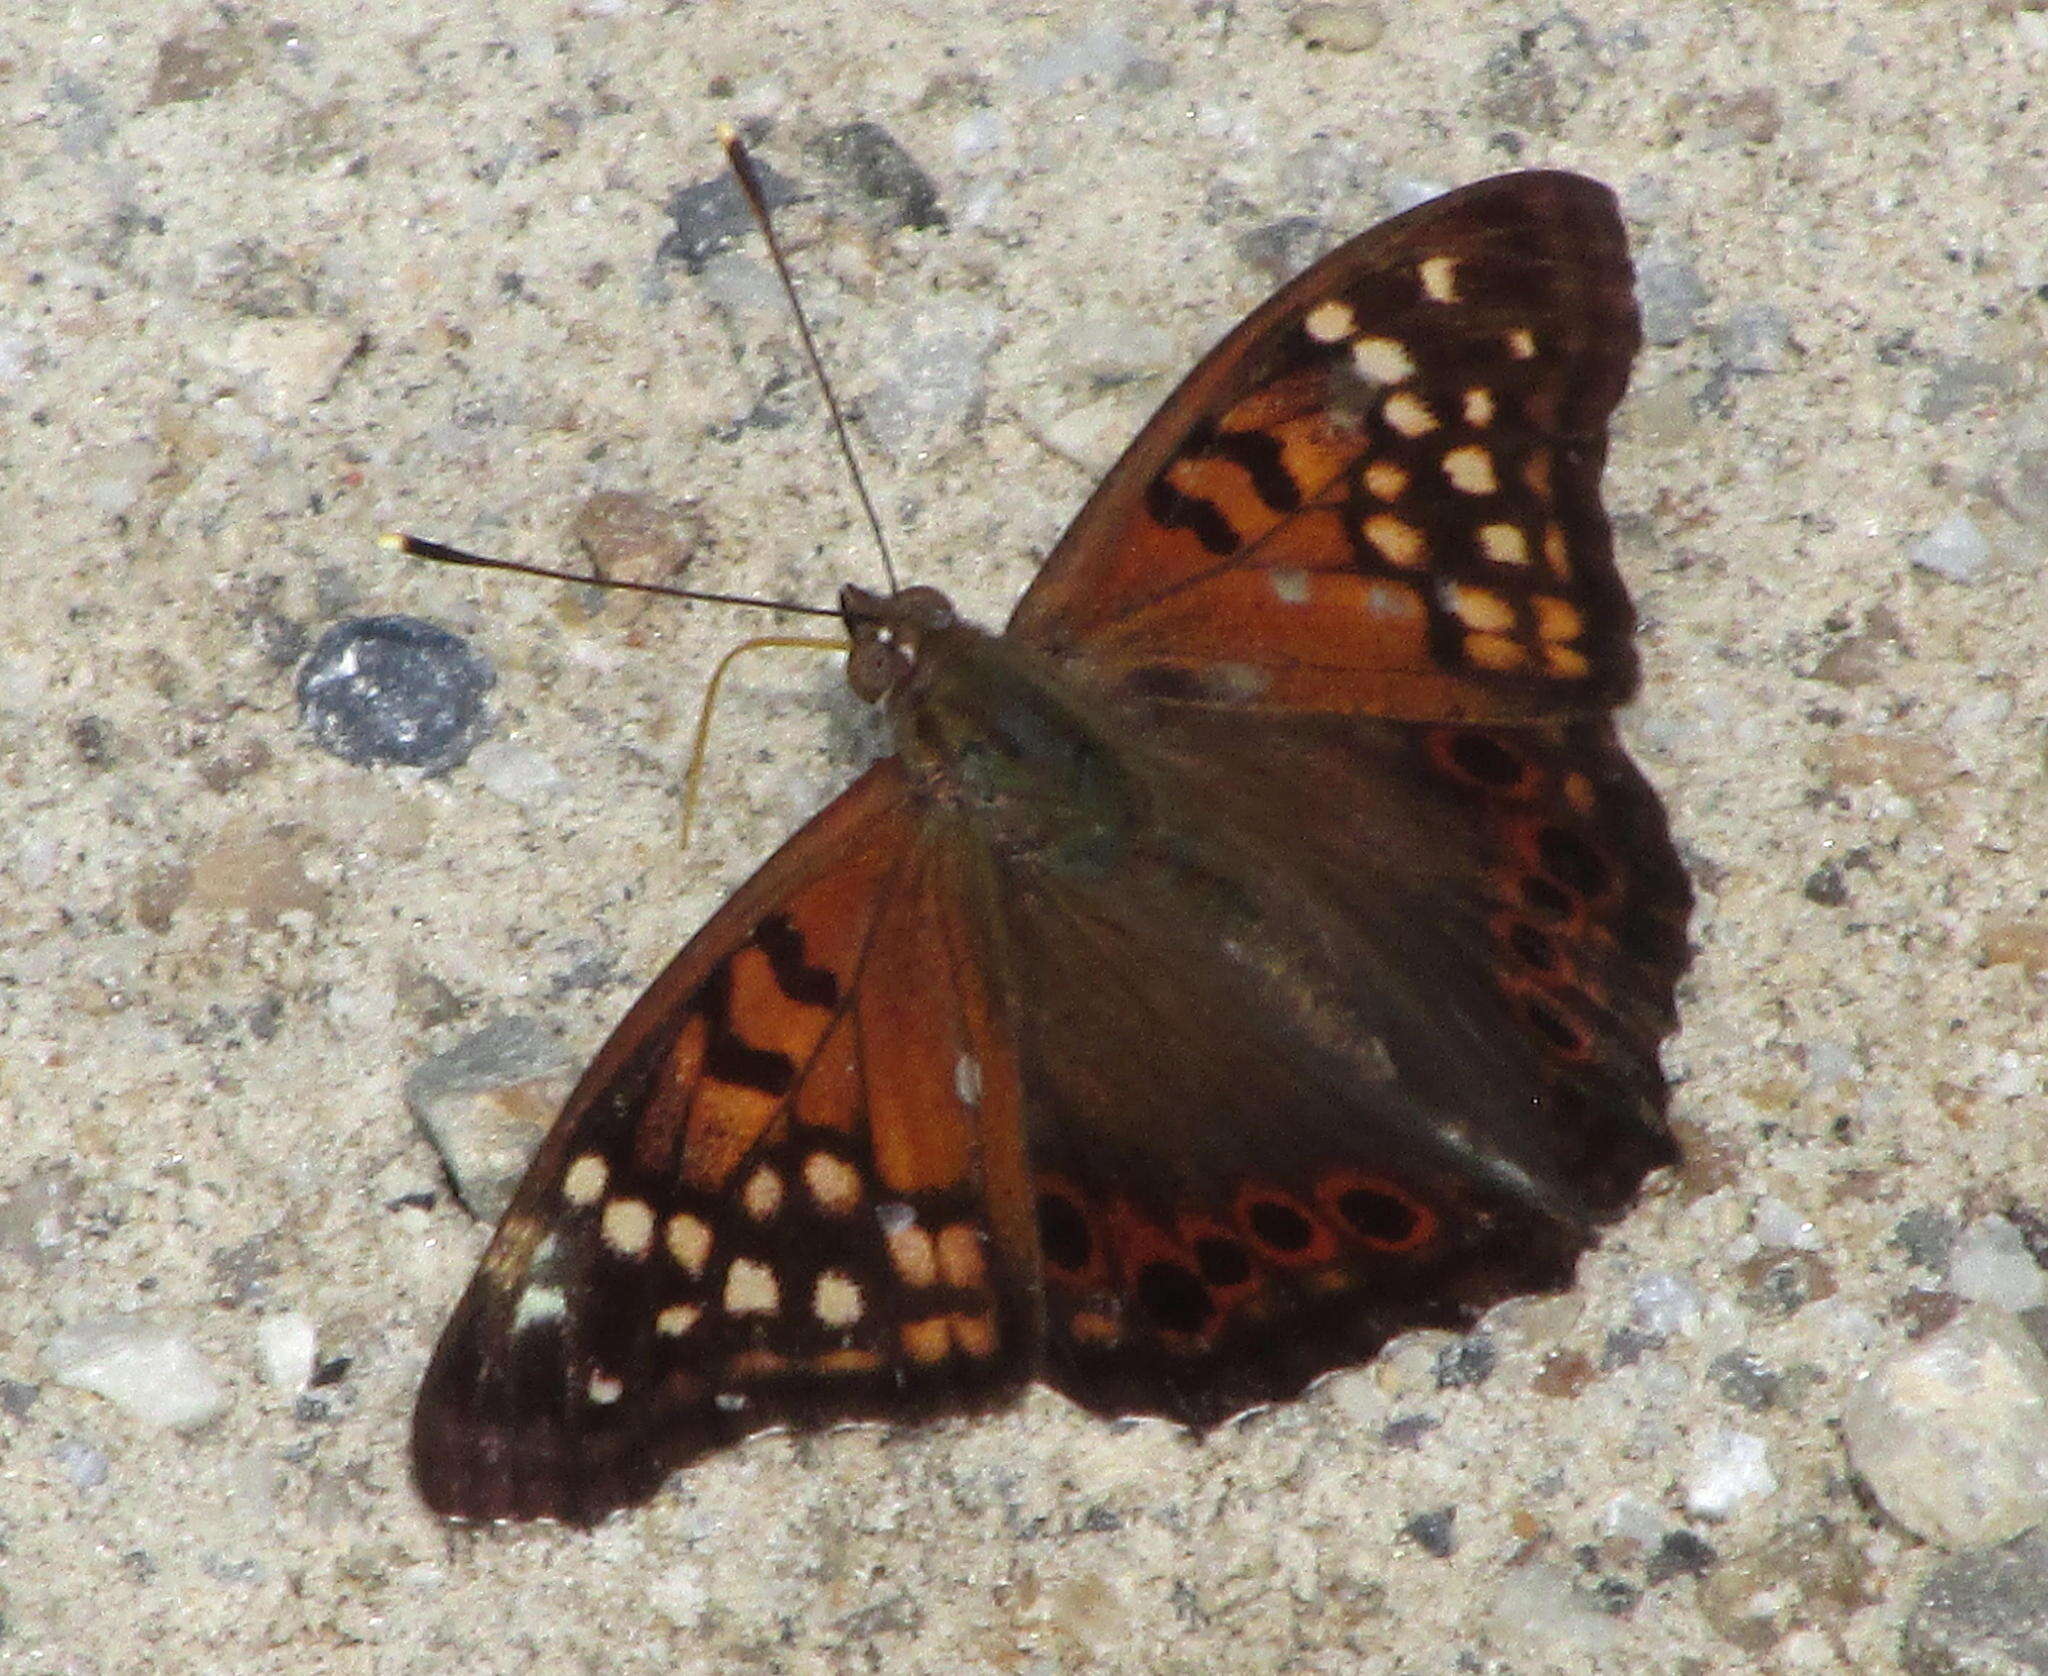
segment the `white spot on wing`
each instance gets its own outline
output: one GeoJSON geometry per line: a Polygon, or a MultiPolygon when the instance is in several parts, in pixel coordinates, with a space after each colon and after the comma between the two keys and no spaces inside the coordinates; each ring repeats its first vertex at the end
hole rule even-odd
{"type": "Polygon", "coordinates": [[[562,1194],[567,1203],[578,1208],[587,1208],[596,1204],[603,1195],[609,1176],[609,1168],[604,1157],[594,1153],[585,1153],[574,1160],[563,1177],[562,1194]]]}
{"type": "Polygon", "coordinates": [[[554,1286],[530,1285],[521,1292],[512,1316],[511,1331],[516,1335],[537,1325],[560,1319],[566,1313],[566,1300],[562,1291],[554,1286]]]}
{"type": "Polygon", "coordinates": [[[742,1204],[748,1215],[757,1221],[765,1221],[774,1216],[781,1206],[784,1194],[782,1178],[776,1171],[763,1164],[749,1178],[742,1192],[742,1204]]]}
{"type": "Polygon", "coordinates": [[[1401,383],[1414,376],[1417,366],[1406,348],[1394,339],[1381,336],[1369,336],[1358,339],[1352,346],[1352,362],[1359,375],[1370,382],[1386,385],[1401,383]]]}
{"type": "Polygon", "coordinates": [[[727,1270],[724,1297],[725,1309],[732,1314],[774,1314],[780,1308],[780,1290],[774,1273],[764,1264],[753,1258],[735,1258],[727,1270]]]}
{"type": "Polygon", "coordinates": [[[1334,344],[1350,336],[1356,330],[1356,320],[1352,309],[1342,301],[1331,299],[1318,304],[1307,313],[1303,320],[1303,327],[1309,337],[1318,343],[1334,344]]]}
{"type": "Polygon", "coordinates": [[[851,1277],[840,1271],[828,1270],[818,1276],[813,1293],[813,1309],[820,1323],[831,1328],[847,1328],[859,1321],[865,1311],[865,1301],[860,1287],[851,1277]]]}
{"type": "Polygon", "coordinates": [[[654,1213],[647,1203],[639,1199],[617,1198],[607,1203],[601,1217],[600,1232],[605,1245],[617,1256],[635,1259],[644,1257],[651,1246],[655,1225],[654,1213]]]}

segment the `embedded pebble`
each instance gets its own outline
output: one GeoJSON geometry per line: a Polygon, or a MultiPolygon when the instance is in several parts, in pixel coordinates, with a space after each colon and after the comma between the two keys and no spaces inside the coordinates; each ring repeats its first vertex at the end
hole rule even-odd
{"type": "Polygon", "coordinates": [[[1974,1303],[1945,1327],[1896,1351],[1865,1376],[1848,1397],[1841,1424],[1850,1462],[1891,1518],[1928,1541],[1954,1548],[1982,1547],[2007,1540],[2048,1517],[2048,1358],[2012,1314],[1974,1303]]]}
{"type": "MultiPolygon", "coordinates": [[[[672,195],[665,209],[673,225],[658,246],[656,256],[658,262],[677,263],[693,274],[701,274],[712,259],[728,252],[743,240],[758,237],[748,204],[729,170],[682,188],[672,195]]],[[[772,212],[800,200],[804,195],[794,183],[757,156],[751,159],[767,206],[772,212]]]]}
{"type": "Polygon", "coordinates": [[[442,771],[461,765],[481,736],[485,722],[484,695],[496,681],[490,666],[457,635],[421,619],[397,615],[349,619],[324,632],[302,666],[297,685],[301,721],[321,749],[354,764],[388,764],[442,771]]]}
{"type": "Polygon", "coordinates": [[[277,420],[297,417],[332,393],[344,370],[356,356],[363,341],[360,332],[319,318],[304,317],[286,320],[262,319],[241,323],[216,358],[260,411],[277,420]]]}
{"type": "Polygon", "coordinates": [[[106,1454],[95,1446],[76,1440],[60,1442],[51,1453],[51,1458],[73,1487],[81,1490],[94,1489],[103,1485],[110,1475],[111,1464],[106,1454]]]}
{"type": "Polygon", "coordinates": [[[1690,261],[1668,256],[1648,255],[1637,264],[1637,292],[1645,341],[1656,346],[1673,346],[1685,340],[1696,329],[1700,314],[1709,300],[1709,292],[1690,261]]]}
{"type": "Polygon", "coordinates": [[[570,1092],[574,1063],[557,1040],[532,1020],[517,1016],[501,1019],[420,1064],[406,1078],[405,1097],[410,1112],[440,1156],[461,1202],[480,1220],[495,1222],[505,1211],[543,1133],[570,1092]]]}
{"type": "Polygon", "coordinates": [[[1782,370],[1790,342],[1790,322],[1783,310],[1768,304],[1739,306],[1714,332],[1712,341],[1726,367],[1735,372],[1756,375],[1782,370]]]}
{"type": "Polygon", "coordinates": [[[1320,0],[1316,3],[1297,5],[1288,18],[1290,30],[1310,47],[1339,52],[1368,52],[1380,43],[1387,25],[1385,14],[1378,5],[1367,3],[1335,3],[1331,0],[1320,0]]]}
{"type": "Polygon", "coordinates": [[[1989,566],[1991,555],[1990,543],[1977,525],[1966,512],[1959,510],[1951,514],[1908,550],[1910,564],[1958,583],[1969,583],[1978,579],[1989,566]]]}
{"type": "Polygon", "coordinates": [[[177,1331],[139,1315],[109,1315],[80,1322],[58,1332],[44,1349],[43,1358],[57,1382],[101,1396],[129,1415],[146,1423],[181,1431],[197,1429],[218,1417],[228,1407],[228,1393],[195,1347],[177,1331]]]}
{"type": "Polygon", "coordinates": [[[1756,1435],[1729,1428],[1721,1428],[1696,1441],[1685,1488],[1686,1509],[1696,1517],[1725,1519],[1744,1501],[1771,1494],[1778,1488],[1778,1478],[1769,1463],[1766,1442],[1756,1435]]]}
{"type": "Polygon", "coordinates": [[[1521,1655],[1542,1660],[1546,1669],[1585,1670],[1591,1658],[1614,1647],[1621,1633],[1615,1620],[1564,1566],[1541,1562],[1508,1570],[1501,1579],[1487,1618],[1488,1639],[1521,1655]]]}
{"type": "Polygon", "coordinates": [[[2003,1216],[1989,1215],[1968,1224],[1956,1241],[1949,1261],[1949,1287],[1962,1297],[2016,1314],[2048,1303],[2048,1278],[2027,1248],[2018,1228],[2003,1216]]]}
{"type": "Polygon", "coordinates": [[[987,363],[996,343],[1000,320],[993,309],[971,305],[937,304],[920,314],[914,329],[901,334],[886,362],[886,372],[862,404],[868,429],[882,447],[901,458],[929,447],[940,433],[971,423],[985,399],[987,363]]]}
{"type": "Polygon", "coordinates": [[[1638,1332],[1662,1339],[1689,1334],[1698,1328],[1703,1307],[1699,1292],[1687,1279],[1669,1273],[1647,1273],[1637,1281],[1630,1298],[1630,1326],[1638,1332]]]}
{"type": "Polygon", "coordinates": [[[1046,94],[1085,79],[1114,83],[1133,69],[1139,60],[1138,49],[1124,33],[1106,23],[1058,43],[1022,70],[1017,79],[1024,89],[1046,94]]]}
{"type": "Polygon", "coordinates": [[[1903,1667],[1910,1676],[2039,1676],[2048,1669],[2048,1569],[2048,1533],[2034,1531],[2006,1545],[1953,1557],[1927,1575],[1908,1617],[1902,1644],[1903,1667]]]}
{"type": "Polygon", "coordinates": [[[468,766],[489,792],[524,809],[543,805],[561,794],[567,783],[563,775],[539,752],[510,742],[493,740],[482,743],[471,754],[468,766]]]}
{"type": "Polygon", "coordinates": [[[317,1360],[317,1332],[311,1319],[296,1311],[264,1317],[256,1326],[257,1365],[265,1382],[273,1388],[289,1392],[301,1391],[312,1380],[317,1360]]]}
{"type": "Polygon", "coordinates": [[[823,171],[837,177],[871,207],[875,230],[914,229],[943,229],[947,224],[935,183],[894,136],[873,121],[857,120],[826,131],[807,150],[823,171]]]}

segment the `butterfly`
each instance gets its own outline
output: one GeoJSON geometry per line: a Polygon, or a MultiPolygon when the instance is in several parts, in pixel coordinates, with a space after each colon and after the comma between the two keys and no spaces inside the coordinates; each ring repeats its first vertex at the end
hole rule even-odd
{"type": "Polygon", "coordinates": [[[1569,173],[1525,171],[1457,189],[1354,238],[1276,292],[1203,359],[1112,468],[996,635],[964,623],[936,589],[840,593],[851,689],[883,712],[893,748],[804,826],[691,939],[603,1045],[540,1149],[434,1353],[416,1407],[412,1460],[425,1502],[449,1517],[597,1522],[712,1450],[763,1430],[985,1410],[1040,1379],[1101,1415],[1161,1415],[1198,1429],[1291,1395],[1411,1329],[1463,1327],[1503,1298],[1567,1287],[1581,1253],[1675,1154],[1658,1047],[1673,1027],[1692,896],[1658,800],[1619,746],[1611,713],[1637,686],[1632,617],[1599,496],[1607,429],[1640,340],[1625,235],[1609,190],[1569,173]]]}

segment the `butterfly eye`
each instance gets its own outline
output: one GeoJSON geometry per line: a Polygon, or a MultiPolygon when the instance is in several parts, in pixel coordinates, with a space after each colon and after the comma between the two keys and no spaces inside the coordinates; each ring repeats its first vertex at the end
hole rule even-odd
{"type": "Polygon", "coordinates": [[[847,677],[850,688],[864,702],[877,703],[907,676],[911,667],[911,658],[900,646],[874,637],[872,627],[868,626],[865,633],[858,633],[849,655],[847,677]]]}

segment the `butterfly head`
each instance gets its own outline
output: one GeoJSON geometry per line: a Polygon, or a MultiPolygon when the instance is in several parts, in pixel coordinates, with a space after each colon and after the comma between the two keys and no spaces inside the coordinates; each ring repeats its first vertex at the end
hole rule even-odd
{"type": "Polygon", "coordinates": [[[929,586],[911,586],[886,597],[849,584],[840,590],[840,611],[851,645],[846,679],[857,696],[868,703],[879,703],[903,687],[914,671],[924,636],[953,628],[958,621],[952,604],[942,592],[929,586]]]}

